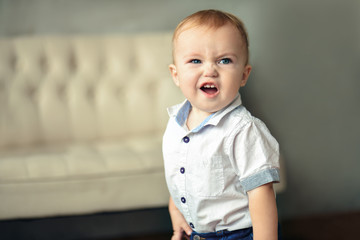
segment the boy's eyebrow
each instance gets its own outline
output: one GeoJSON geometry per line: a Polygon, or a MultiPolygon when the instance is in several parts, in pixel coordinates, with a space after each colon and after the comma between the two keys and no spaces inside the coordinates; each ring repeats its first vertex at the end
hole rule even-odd
{"type": "Polygon", "coordinates": [[[238,58],[238,54],[232,53],[223,53],[225,54],[221,54],[217,57],[220,58],[230,56],[236,58],[238,58]]]}
{"type": "MultiPolygon", "coordinates": [[[[233,57],[238,58],[238,54],[231,52],[224,52],[226,53],[222,53],[216,56],[218,57],[215,58],[220,58],[228,56],[232,56],[233,57]]],[[[183,58],[187,58],[198,57],[202,56],[204,54],[193,52],[195,53],[190,53],[183,55],[183,58]]]]}
{"type": "Polygon", "coordinates": [[[182,58],[190,58],[199,57],[202,55],[198,53],[189,53],[187,54],[182,55],[182,58]]]}
{"type": "Polygon", "coordinates": [[[196,56],[200,56],[203,54],[195,53],[188,53],[190,54],[185,54],[184,57],[191,57],[196,56]]]}

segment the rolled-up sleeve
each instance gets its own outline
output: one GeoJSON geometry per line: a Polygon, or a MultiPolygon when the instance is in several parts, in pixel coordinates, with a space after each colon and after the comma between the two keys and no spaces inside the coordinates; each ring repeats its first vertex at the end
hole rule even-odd
{"type": "Polygon", "coordinates": [[[249,122],[242,126],[236,133],[233,138],[232,155],[231,159],[239,177],[240,183],[242,187],[246,192],[258,187],[267,183],[280,181],[279,168],[280,168],[279,161],[279,144],[261,120],[253,118],[249,122]]]}

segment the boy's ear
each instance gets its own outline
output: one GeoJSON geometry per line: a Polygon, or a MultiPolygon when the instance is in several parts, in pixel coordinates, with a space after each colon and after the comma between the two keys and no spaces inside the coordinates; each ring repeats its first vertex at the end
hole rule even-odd
{"type": "Polygon", "coordinates": [[[176,67],[174,64],[170,64],[169,67],[170,72],[172,77],[175,84],[175,85],[179,87],[179,83],[178,76],[177,72],[176,67]]]}
{"type": "Polygon", "coordinates": [[[244,70],[241,81],[240,87],[244,87],[246,84],[252,68],[251,65],[246,65],[244,68],[244,70]]]}

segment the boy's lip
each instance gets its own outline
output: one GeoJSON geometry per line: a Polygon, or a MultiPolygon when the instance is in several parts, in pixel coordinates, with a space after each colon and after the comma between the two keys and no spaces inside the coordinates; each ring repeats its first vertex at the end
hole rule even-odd
{"type": "Polygon", "coordinates": [[[215,97],[219,92],[219,88],[216,83],[212,82],[205,82],[200,85],[200,90],[208,97],[215,97]]]}

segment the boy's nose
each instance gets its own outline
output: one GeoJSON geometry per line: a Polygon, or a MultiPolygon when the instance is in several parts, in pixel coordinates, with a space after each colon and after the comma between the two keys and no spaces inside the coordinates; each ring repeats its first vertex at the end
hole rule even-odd
{"type": "Polygon", "coordinates": [[[216,66],[214,64],[210,63],[206,64],[204,64],[204,76],[207,77],[217,77],[218,75],[218,71],[217,73],[216,66]]]}

